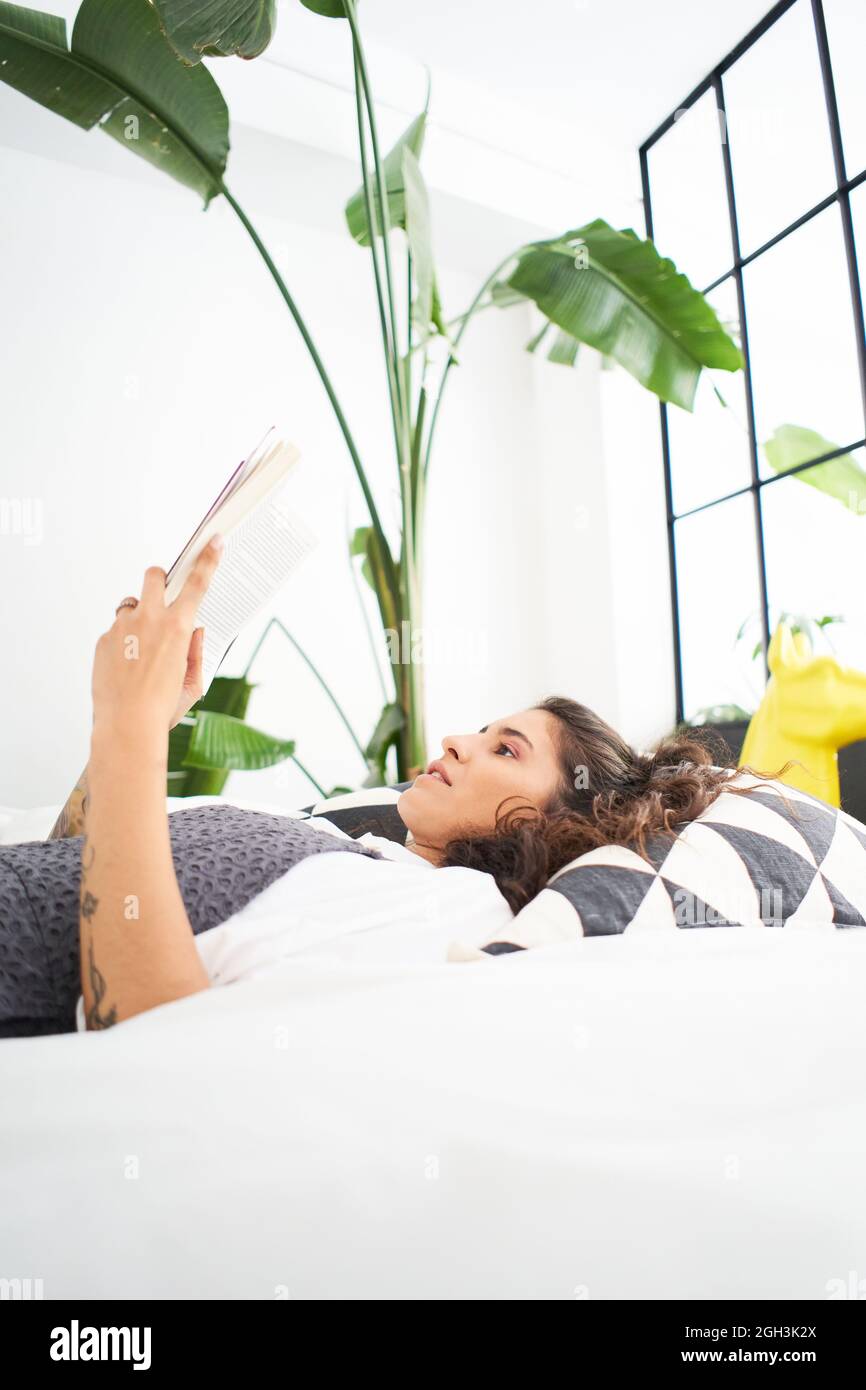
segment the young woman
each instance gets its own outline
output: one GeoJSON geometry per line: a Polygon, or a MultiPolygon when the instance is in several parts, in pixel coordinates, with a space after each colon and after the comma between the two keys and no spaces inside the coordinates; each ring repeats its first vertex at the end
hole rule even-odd
{"type": "Polygon", "coordinates": [[[384,950],[399,959],[443,959],[450,938],[489,940],[572,858],[601,844],[622,843],[642,849],[647,837],[699,816],[729,779],[700,743],[669,739],[651,755],[639,755],[593,712],[557,695],[471,732],[443,737],[441,755],[400,795],[396,809],[408,829],[404,845],[370,833],[351,839],[328,822],[210,807],[166,813],[167,732],[201,695],[201,633],[193,620],[219,560],[219,540],[204,551],[177,600],[165,606],[163,569],[147,569],[140,598],[125,598],[96,646],[92,676],[93,721],[89,764],[49,840],[0,850],[0,1037],[65,1031],[76,1026],[104,1030],[142,1012],[250,975],[309,949],[347,954],[384,950]],[[80,847],[66,837],[84,831],[80,847]]]}

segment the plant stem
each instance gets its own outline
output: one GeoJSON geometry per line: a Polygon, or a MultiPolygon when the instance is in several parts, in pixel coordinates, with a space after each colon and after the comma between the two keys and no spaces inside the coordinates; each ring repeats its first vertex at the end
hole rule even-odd
{"type": "Polygon", "coordinates": [[[354,561],[354,557],[351,552],[351,545],[347,535],[347,549],[350,572],[369,641],[375,669],[379,679],[384,704],[389,701],[389,696],[382,673],[379,654],[376,648],[375,642],[354,561]]]}
{"type": "Polygon", "coordinates": [[[376,223],[370,185],[363,120],[359,59],[357,44],[353,44],[354,79],[356,112],[363,190],[381,329],[391,401],[391,411],[398,465],[401,453],[401,400],[399,392],[396,342],[392,342],[387,320],[377,248],[376,223]]]}
{"type": "MultiPolygon", "coordinates": [[[[481,286],[465,315],[461,326],[454,339],[454,348],[458,346],[466,330],[484,295],[506,265],[510,263],[519,252],[512,252],[498,264],[481,286]]],[[[435,429],[442,401],[445,386],[454,359],[453,355],[449,355],[443,370],[430,422],[424,466],[425,480],[429,466],[435,429]]]]}
{"type": "MultiPolygon", "coordinates": [[[[368,73],[355,10],[355,0],[342,0],[344,10],[351,29],[356,66],[360,73],[368,119],[378,193],[386,280],[392,340],[395,359],[399,354],[399,348],[389,241],[390,228],[390,213],[382,162],[380,156],[374,107],[368,73]]],[[[406,404],[402,399],[401,383],[398,376],[398,397],[401,407],[401,413],[405,420],[406,404]]],[[[371,240],[375,235],[376,223],[370,222],[371,240]]]]}
{"type": "Polygon", "coordinates": [[[256,657],[271,629],[274,620],[270,619],[255,645],[242,674],[242,679],[247,680],[251,668],[256,657]]]}
{"type": "Polygon", "coordinates": [[[389,576],[389,583],[396,585],[397,577],[391,552],[381,524],[373,496],[366,478],[358,451],[330,379],[305,323],[291,295],[270,255],[247,215],[225,185],[221,184],[221,191],[258,250],[290,311],[311,357],[330,401],[354,465],[370,515],[371,522],[380,542],[389,576]]]}
{"type": "MultiPolygon", "coordinates": [[[[341,0],[352,34],[356,71],[360,74],[367,114],[377,186],[386,284],[394,357],[399,415],[399,435],[397,447],[402,523],[402,540],[399,570],[400,599],[399,618],[409,621],[411,646],[413,634],[413,623],[420,614],[420,595],[415,563],[415,515],[412,503],[411,452],[411,401],[400,355],[390,251],[390,215],[383,163],[380,154],[374,105],[366,62],[355,10],[355,0],[341,0]]],[[[400,702],[406,716],[398,756],[403,772],[418,761],[418,747],[424,743],[421,675],[411,660],[410,649],[410,661],[401,665],[399,684],[400,702]]],[[[370,221],[369,213],[371,236],[375,234],[377,224],[370,221]]],[[[399,628],[399,639],[402,645],[402,621],[399,628]]]]}
{"type": "Polygon", "coordinates": [[[254,656],[256,656],[272,627],[277,627],[292,644],[316,678],[335,709],[367,767],[367,756],[345,714],[327,683],[310,658],[278,617],[271,617],[248,662],[242,678],[247,678],[254,656]]]}
{"type": "Polygon", "coordinates": [[[410,416],[412,409],[412,309],[413,297],[412,293],[413,279],[413,262],[411,250],[407,245],[406,266],[406,343],[405,366],[408,387],[407,394],[410,405],[410,416]]]}
{"type": "Polygon", "coordinates": [[[324,789],[295,755],[291,755],[291,759],[298,767],[304,776],[308,779],[324,799],[327,795],[324,789]]]}
{"type": "MultiPolygon", "coordinates": [[[[414,546],[411,509],[405,505],[405,495],[409,480],[409,456],[411,447],[409,425],[410,404],[406,398],[405,384],[401,367],[393,280],[390,251],[390,214],[383,162],[380,155],[374,104],[367,66],[355,10],[355,0],[341,0],[352,32],[354,56],[357,70],[360,74],[367,114],[377,187],[384,263],[399,408],[399,422],[401,442],[398,446],[398,459],[401,494],[404,500],[403,513],[404,538],[408,540],[408,556],[412,557],[414,546]]],[[[376,223],[371,223],[371,236],[375,233],[376,223]]]]}

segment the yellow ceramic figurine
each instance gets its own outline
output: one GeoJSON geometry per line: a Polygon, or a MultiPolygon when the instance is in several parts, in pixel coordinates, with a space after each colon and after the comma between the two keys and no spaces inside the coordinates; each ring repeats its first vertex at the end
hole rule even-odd
{"type": "Polygon", "coordinates": [[[780,780],[838,807],[840,803],[838,749],[866,736],[866,673],[841,666],[832,656],[815,656],[808,638],[802,633],[793,633],[788,625],[780,623],[773,636],[768,655],[770,678],[762,701],[749,725],[740,758],[740,765],[747,764],[762,772],[775,773],[790,759],[797,760],[780,780]]]}

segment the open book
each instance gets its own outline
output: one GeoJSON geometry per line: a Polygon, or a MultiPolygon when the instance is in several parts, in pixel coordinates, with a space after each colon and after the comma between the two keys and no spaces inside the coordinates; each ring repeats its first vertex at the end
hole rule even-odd
{"type": "Polygon", "coordinates": [[[299,563],[318,544],[315,536],[298,516],[288,510],[282,497],[289,473],[300,457],[296,447],[280,438],[272,427],[254,451],[238,466],[166,575],[166,604],[175,600],[198,555],[217,532],[224,537],[223,555],[196,615],[195,626],[205,626],[202,660],[203,694],[207,691],[221,662],[242,628],[268,603],[299,563]]]}

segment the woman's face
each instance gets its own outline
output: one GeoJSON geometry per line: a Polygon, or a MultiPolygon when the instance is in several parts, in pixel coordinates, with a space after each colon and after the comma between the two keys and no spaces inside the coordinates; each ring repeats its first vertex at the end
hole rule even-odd
{"type": "Polygon", "coordinates": [[[495,826],[497,809],[504,800],[503,812],[519,805],[533,804],[541,810],[561,779],[561,770],[553,739],[554,716],[543,710],[528,709],[495,721],[475,733],[447,735],[442,741],[442,755],[437,760],[448,782],[424,772],[399,797],[398,810],[418,848],[442,849],[448,840],[463,834],[488,834],[495,826]]]}

